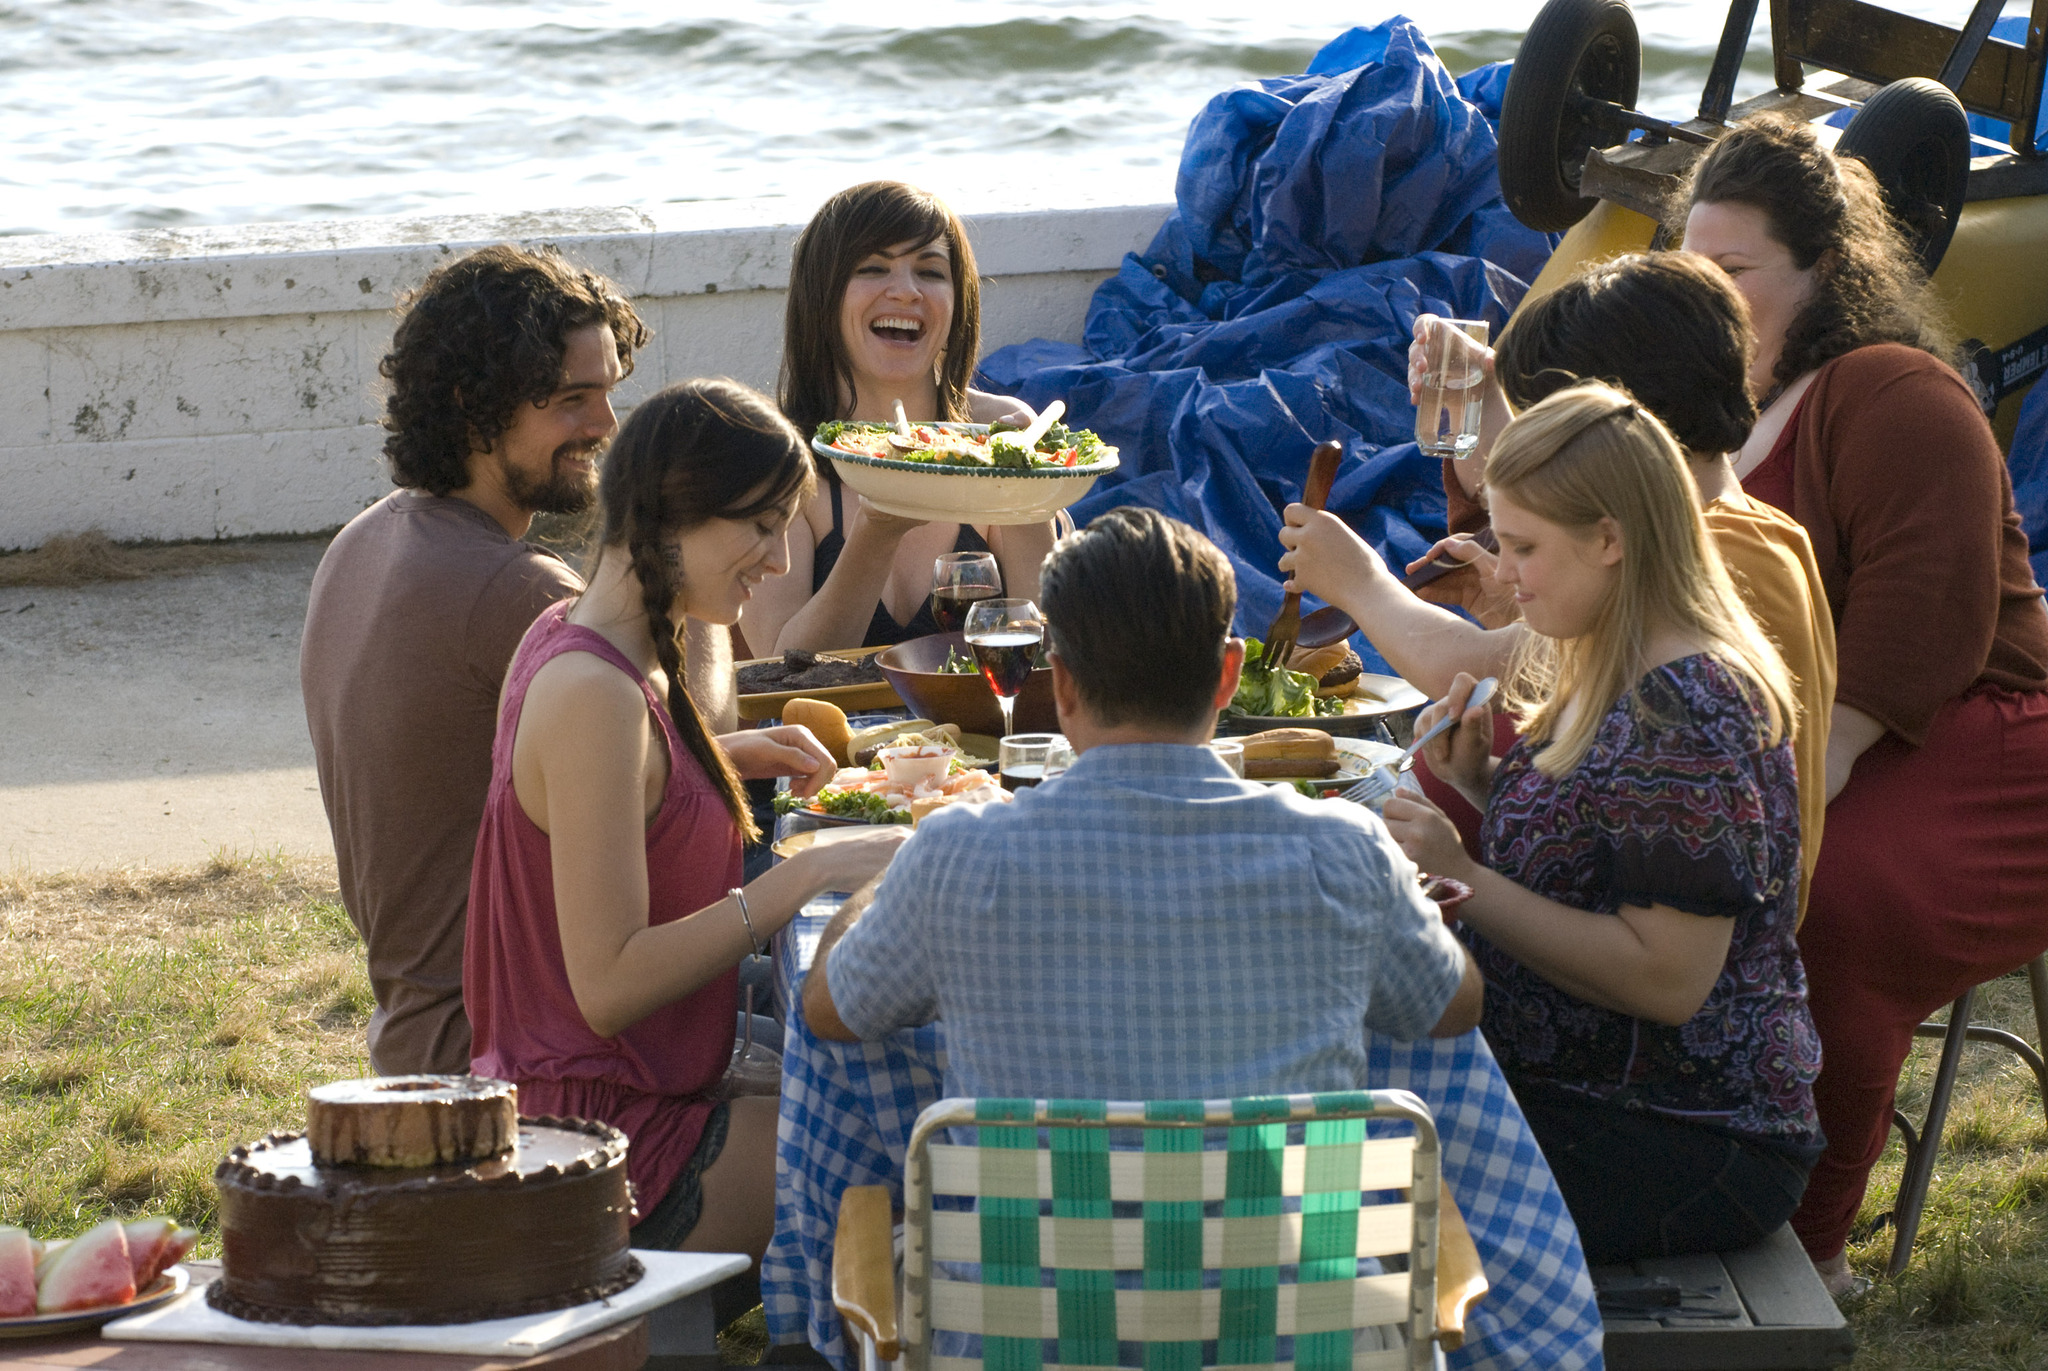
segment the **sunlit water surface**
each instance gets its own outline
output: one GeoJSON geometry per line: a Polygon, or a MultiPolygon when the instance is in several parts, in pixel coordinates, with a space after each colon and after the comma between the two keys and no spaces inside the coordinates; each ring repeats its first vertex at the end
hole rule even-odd
{"type": "MultiPolygon", "coordinates": [[[[592,204],[655,204],[782,195],[811,199],[877,175],[910,179],[978,204],[1142,203],[1167,199],[1186,123],[1209,96],[1239,80],[1300,71],[1318,47],[1348,26],[1398,11],[1320,0],[1261,5],[1238,0],[1052,0],[929,0],[914,7],[835,0],[607,0],[44,0],[0,5],[0,232],[48,232],[430,212],[503,212],[592,204]]],[[[1692,110],[1726,12],[1694,0],[1647,0],[1636,7],[1645,47],[1645,109],[1681,117],[1692,110]]],[[[1527,0],[1461,0],[1408,7],[1454,71],[1512,56],[1535,5],[1527,0]]],[[[1760,19],[1740,95],[1767,86],[1767,27],[1760,19]]],[[[1921,3],[1906,7],[1959,24],[1966,5],[1921,3]]]]}

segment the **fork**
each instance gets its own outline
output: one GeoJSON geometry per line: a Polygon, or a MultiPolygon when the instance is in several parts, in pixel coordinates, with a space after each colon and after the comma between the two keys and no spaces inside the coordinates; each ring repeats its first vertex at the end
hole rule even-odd
{"type": "MultiPolygon", "coordinates": [[[[1285,666],[1297,643],[1301,627],[1300,592],[1289,592],[1285,596],[1281,610],[1266,633],[1261,661],[1269,670],[1285,666]]],[[[1312,453],[1301,501],[1314,510],[1322,511],[1330,492],[1343,451],[1341,443],[1333,440],[1320,443],[1312,453]]]]}
{"type": "MultiPolygon", "coordinates": [[[[1398,775],[1427,744],[1456,724],[1462,715],[1462,710],[1458,715],[1446,714],[1420,736],[1393,763],[1383,764],[1340,794],[1341,799],[1375,807],[1392,795],[1399,785],[1398,775]]],[[[1466,705],[1467,710],[1484,705],[1490,700],[1497,686],[1496,678],[1488,677],[1481,680],[1474,686],[1466,705]]]]}

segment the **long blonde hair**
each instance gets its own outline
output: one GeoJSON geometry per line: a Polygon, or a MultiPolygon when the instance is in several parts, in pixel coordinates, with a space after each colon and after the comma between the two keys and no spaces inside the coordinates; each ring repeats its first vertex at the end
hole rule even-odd
{"type": "Polygon", "coordinates": [[[1589,632],[1564,641],[1525,633],[1507,679],[1506,700],[1536,751],[1535,764],[1545,776],[1562,777],[1584,760],[1612,703],[1630,693],[1633,707],[1653,718],[1635,688],[1647,669],[1647,640],[1652,626],[1663,626],[1703,643],[1707,653],[1754,685],[1767,718],[1758,742],[1775,746],[1796,711],[1790,678],[1777,651],[1749,614],[1705,527],[1694,483],[1679,447],[1664,425],[1620,387],[1592,381],[1558,391],[1521,414],[1503,432],[1488,455],[1485,484],[1538,517],[1580,533],[1611,517],[1620,532],[1623,554],[1618,575],[1589,632]]]}

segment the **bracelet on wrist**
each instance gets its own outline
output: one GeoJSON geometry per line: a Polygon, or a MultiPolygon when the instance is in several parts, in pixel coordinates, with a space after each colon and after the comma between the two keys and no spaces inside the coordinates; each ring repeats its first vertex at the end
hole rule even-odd
{"type": "Polygon", "coordinates": [[[766,956],[766,948],[757,935],[752,924],[743,889],[738,887],[729,889],[729,895],[736,903],[750,944],[756,956],[766,956]]]}

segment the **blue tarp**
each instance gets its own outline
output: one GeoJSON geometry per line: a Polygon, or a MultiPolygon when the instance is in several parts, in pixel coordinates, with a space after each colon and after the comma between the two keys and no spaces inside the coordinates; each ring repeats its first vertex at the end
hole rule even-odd
{"type": "MultiPolygon", "coordinates": [[[[1313,446],[1334,437],[1347,451],[1328,505],[1396,564],[1412,558],[1443,532],[1445,513],[1439,463],[1417,452],[1405,379],[1407,345],[1417,313],[1487,319],[1497,333],[1554,244],[1517,223],[1499,200],[1494,131],[1506,64],[1490,65],[1454,82],[1411,21],[1401,17],[1347,32],[1321,50],[1305,74],[1244,83],[1213,98],[1189,127],[1171,216],[1144,253],[1130,255],[1092,299],[1081,346],[1040,340],[1001,349],[983,360],[980,385],[1042,405],[1062,397],[1073,423],[1094,429],[1121,449],[1122,466],[1072,511],[1083,522],[1118,504],[1149,504],[1203,529],[1234,562],[1239,588],[1238,631],[1261,634],[1279,608],[1279,509],[1299,496],[1313,446]]],[[[1371,671],[1386,669],[1362,638],[1355,640],[1371,671]]]]}
{"type": "Polygon", "coordinates": [[[2014,489],[2015,502],[2030,540],[2031,562],[2037,584],[2048,585],[2048,377],[2035,383],[2023,402],[2008,458],[2014,489]]]}

